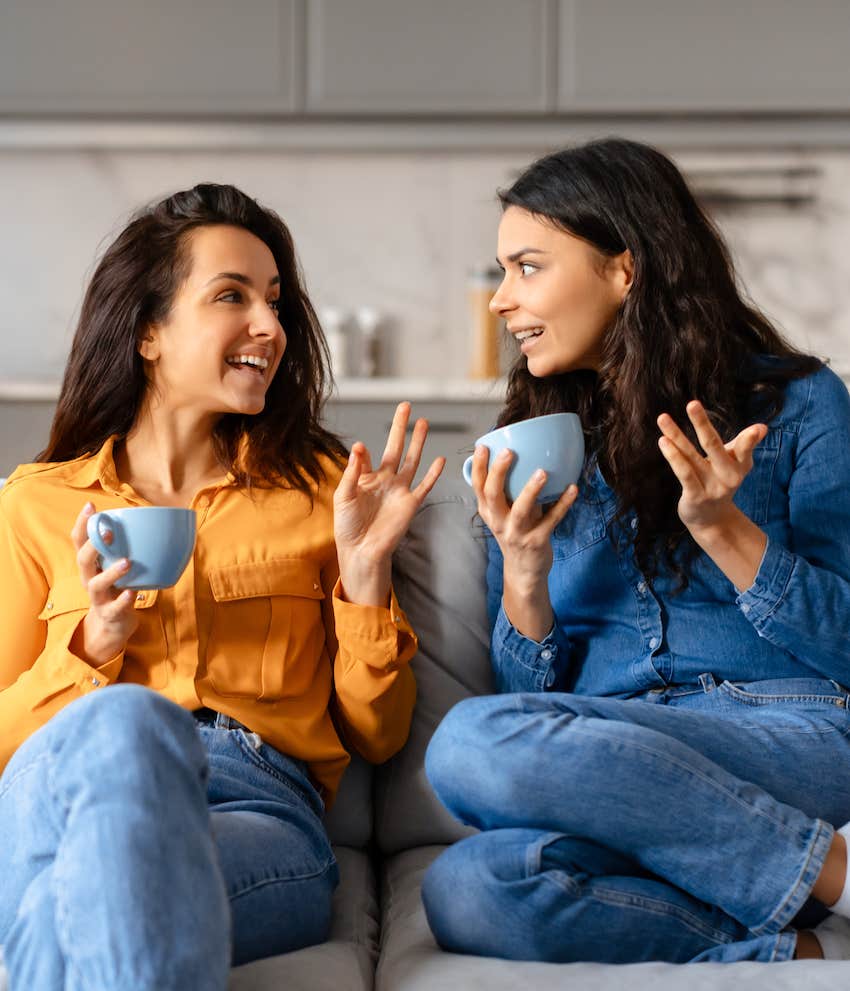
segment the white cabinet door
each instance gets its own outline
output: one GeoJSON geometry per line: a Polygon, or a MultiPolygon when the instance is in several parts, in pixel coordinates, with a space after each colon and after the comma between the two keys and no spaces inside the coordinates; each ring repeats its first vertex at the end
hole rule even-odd
{"type": "Polygon", "coordinates": [[[309,0],[307,8],[307,63],[306,108],[308,112],[357,113],[505,113],[521,111],[545,112],[550,106],[550,71],[556,38],[550,31],[554,6],[553,0],[309,0]]]}
{"type": "Polygon", "coordinates": [[[295,109],[302,50],[299,0],[68,0],[0,0],[0,112],[57,113],[175,113],[288,112],[295,109]]]}
{"type": "Polygon", "coordinates": [[[850,2],[846,0],[592,0],[559,0],[558,108],[563,111],[656,112],[694,111],[713,112],[850,110],[850,2]]]}

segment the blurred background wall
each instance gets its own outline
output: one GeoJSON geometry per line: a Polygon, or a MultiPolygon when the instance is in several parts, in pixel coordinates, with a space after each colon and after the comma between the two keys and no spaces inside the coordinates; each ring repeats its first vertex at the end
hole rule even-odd
{"type": "MultiPolygon", "coordinates": [[[[675,157],[726,234],[748,293],[794,341],[850,371],[850,36],[850,2],[813,0],[805,6],[780,0],[474,0],[173,0],[75,0],[0,0],[0,475],[39,447],[67,353],[85,281],[104,247],[138,206],[199,181],[233,182],[280,212],[291,227],[315,304],[337,310],[353,343],[358,308],[370,307],[378,323],[377,379],[339,382],[337,401],[374,405],[367,413],[382,430],[386,403],[405,395],[432,403],[485,402],[484,423],[498,404],[500,384],[467,383],[472,343],[468,290],[471,270],[492,262],[499,211],[494,194],[534,157],[553,148],[613,133],[648,141],[675,157]]],[[[448,421],[465,427],[451,443],[463,449],[474,422],[464,414],[448,421]]]]}

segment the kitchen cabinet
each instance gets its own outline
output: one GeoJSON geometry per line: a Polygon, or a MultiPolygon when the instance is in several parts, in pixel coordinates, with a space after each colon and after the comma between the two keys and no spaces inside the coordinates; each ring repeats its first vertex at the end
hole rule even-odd
{"type": "MultiPolygon", "coordinates": [[[[502,401],[472,402],[442,400],[438,402],[417,402],[413,403],[412,420],[424,416],[429,422],[429,434],[424,451],[419,478],[436,456],[446,456],[447,463],[443,473],[444,477],[459,477],[463,462],[472,453],[475,439],[493,428],[502,401]]],[[[337,399],[328,403],[325,413],[325,423],[327,428],[338,434],[349,447],[356,439],[365,443],[375,464],[379,463],[396,406],[396,401],[354,401],[337,399]]]]}
{"type": "Polygon", "coordinates": [[[558,0],[558,110],[562,112],[698,112],[850,111],[850,4],[842,0],[809,0],[804,5],[793,0],[715,0],[711,3],[674,0],[558,0]]]}
{"type": "Polygon", "coordinates": [[[66,4],[52,0],[0,3],[0,113],[179,113],[206,114],[289,112],[296,110],[302,67],[302,0],[248,0],[240,5],[227,0],[147,0],[142,4],[127,0],[75,0],[66,4]]]}
{"type": "Polygon", "coordinates": [[[308,0],[306,14],[307,40],[306,112],[311,113],[500,113],[524,111],[542,112],[548,109],[554,3],[550,0],[422,0],[308,0]]]}

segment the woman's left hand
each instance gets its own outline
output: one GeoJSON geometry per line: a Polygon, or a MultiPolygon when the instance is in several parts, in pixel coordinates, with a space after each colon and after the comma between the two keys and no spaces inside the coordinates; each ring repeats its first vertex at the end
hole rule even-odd
{"type": "Polygon", "coordinates": [[[404,456],[405,438],[411,410],[410,403],[404,402],[397,407],[380,464],[373,470],[368,450],[360,441],[353,445],[347,466],[334,495],[334,531],[343,589],[349,601],[386,606],[389,592],[392,553],[406,532],[416,511],[435,484],[445,464],[445,458],[437,457],[415,489],[411,487],[419,465],[428,430],[427,422],[422,418],[416,421],[406,456],[404,456]]]}
{"type": "Polygon", "coordinates": [[[739,512],[732,499],[753,465],[753,450],[767,435],[767,426],[759,422],[744,429],[732,440],[724,444],[699,401],[694,400],[687,404],[686,410],[705,455],[700,454],[668,413],[659,416],[657,422],[663,436],[659,440],[659,447],[682,486],[682,494],[678,504],[678,516],[699,543],[700,535],[710,530],[725,527],[739,512]]]}

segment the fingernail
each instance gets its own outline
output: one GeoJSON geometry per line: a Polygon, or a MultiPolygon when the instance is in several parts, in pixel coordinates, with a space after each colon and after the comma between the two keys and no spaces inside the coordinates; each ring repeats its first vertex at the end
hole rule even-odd
{"type": "Polygon", "coordinates": [[[503,449],[499,454],[499,458],[502,460],[505,460],[510,457],[511,452],[507,449],[503,449]]]}
{"type": "Polygon", "coordinates": [[[122,570],[128,570],[130,566],[130,561],[126,558],[122,558],[119,564],[122,570]]]}
{"type": "Polygon", "coordinates": [[[541,469],[537,469],[534,473],[533,477],[535,481],[542,481],[545,477],[545,471],[541,469]]]}
{"type": "Polygon", "coordinates": [[[94,511],[94,506],[92,502],[87,502],[83,508],[83,512],[89,516],[94,511]]]}

